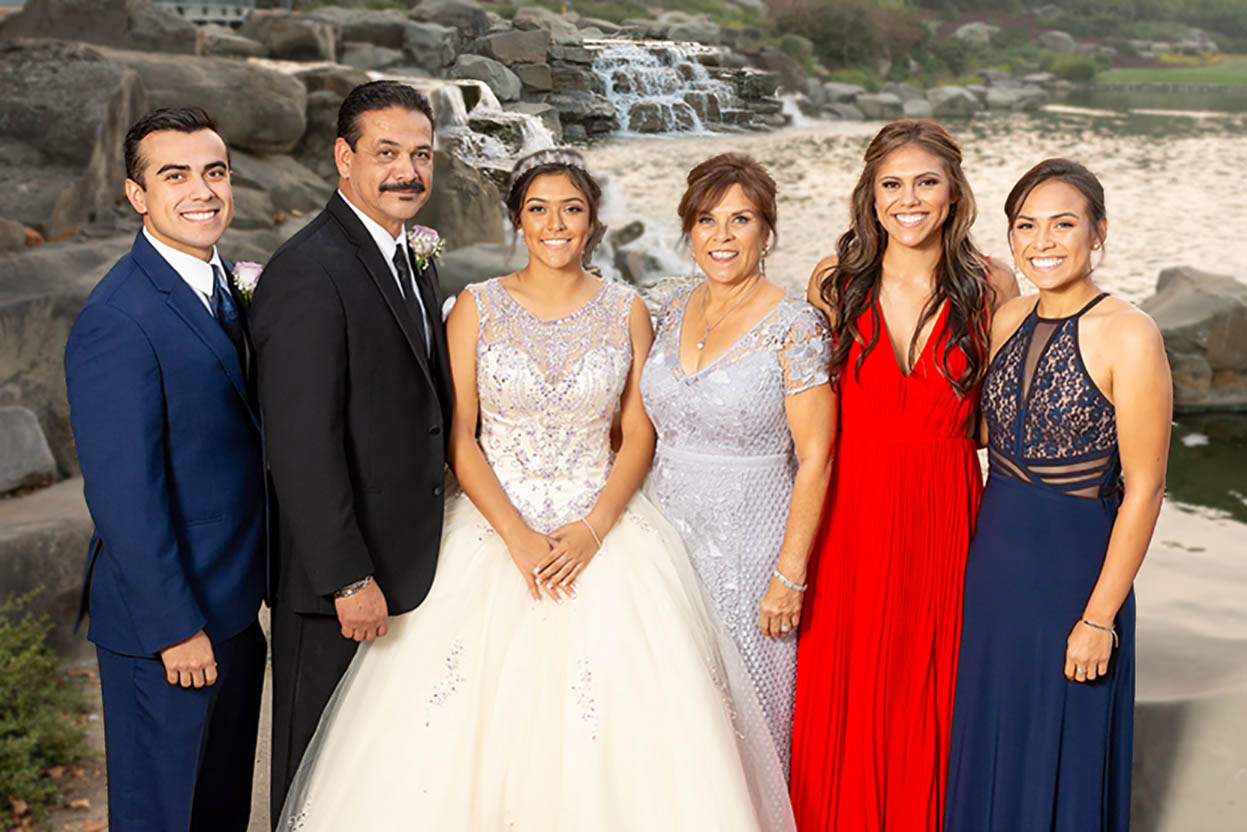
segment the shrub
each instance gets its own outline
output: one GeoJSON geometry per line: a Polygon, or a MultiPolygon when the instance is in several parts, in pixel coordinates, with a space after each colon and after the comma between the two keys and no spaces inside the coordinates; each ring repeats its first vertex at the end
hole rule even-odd
{"type": "Polygon", "coordinates": [[[1090,81],[1095,77],[1100,68],[1095,59],[1091,56],[1078,54],[1060,54],[1055,57],[1051,63],[1049,71],[1060,78],[1072,81],[1090,81]]]}
{"type": "Polygon", "coordinates": [[[59,669],[59,660],[45,641],[51,625],[47,616],[33,617],[26,608],[32,595],[16,599],[10,598],[0,605],[0,798],[6,798],[0,813],[0,827],[10,811],[7,798],[12,797],[25,801],[36,816],[41,816],[44,808],[58,797],[59,783],[44,773],[52,766],[67,764],[83,759],[86,755],[84,722],[81,718],[86,708],[82,686],[78,680],[64,678],[59,669]]]}

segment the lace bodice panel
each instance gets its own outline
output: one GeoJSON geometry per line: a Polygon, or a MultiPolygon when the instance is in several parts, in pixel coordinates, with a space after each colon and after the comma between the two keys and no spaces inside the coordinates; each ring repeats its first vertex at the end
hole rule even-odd
{"type": "Polygon", "coordinates": [[[629,318],[635,292],[619,283],[604,282],[596,297],[574,312],[556,320],[542,320],[519,305],[496,278],[468,287],[477,305],[479,320],[476,374],[480,413],[480,446],[509,498],[529,526],[545,533],[582,516],[592,507],[605,483],[613,461],[608,432],[632,363],[629,318]]]}
{"type": "Polygon", "coordinates": [[[1033,309],[992,361],[983,385],[982,406],[989,430],[989,457],[993,472],[1030,482],[1037,482],[1069,495],[1092,498],[1103,496],[1116,488],[1118,474],[1115,408],[1094,384],[1083,362],[1078,340],[1078,324],[1081,316],[1097,302],[1098,298],[1073,317],[1057,319],[1040,318],[1033,309]]]}
{"type": "Polygon", "coordinates": [[[662,447],[716,455],[760,456],[791,453],[792,442],[783,405],[785,397],[827,382],[831,343],[829,328],[820,312],[791,292],[724,354],[698,372],[686,375],[679,362],[679,341],[683,318],[693,286],[677,292],[658,311],[655,339],[644,370],[641,387],[646,409],[653,421],[662,447]]]}

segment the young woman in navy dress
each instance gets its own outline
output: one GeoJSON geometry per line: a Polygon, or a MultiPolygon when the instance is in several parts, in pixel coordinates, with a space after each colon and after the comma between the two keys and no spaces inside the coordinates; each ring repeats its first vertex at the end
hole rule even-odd
{"type": "Polygon", "coordinates": [[[1090,170],[1070,160],[1050,158],[1023,175],[1006,200],[1011,248],[1018,268],[1040,291],[1002,305],[991,326],[992,358],[981,395],[991,470],[967,564],[962,635],[949,772],[946,832],[1126,832],[1129,820],[1134,684],[1134,578],[1146,553],[1163,497],[1172,407],[1172,385],[1162,339],[1154,322],[1131,304],[1103,293],[1093,280],[1094,263],[1102,256],[1108,228],[1102,187],[1090,170]]]}

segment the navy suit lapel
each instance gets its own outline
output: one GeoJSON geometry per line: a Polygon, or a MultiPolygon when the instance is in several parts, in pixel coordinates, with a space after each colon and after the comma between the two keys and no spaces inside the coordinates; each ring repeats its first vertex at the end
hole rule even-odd
{"type": "Polygon", "coordinates": [[[167,304],[216,357],[238,394],[242,398],[258,430],[259,420],[249,393],[241,360],[233,344],[198,296],[172,267],[151,245],[140,230],[131,253],[159,291],[165,294],[167,304]]]}
{"type": "Polygon", "coordinates": [[[376,244],[362,223],[341,197],[336,192],[330,199],[328,209],[342,226],[351,242],[356,248],[357,258],[386,302],[412,353],[431,386],[436,392],[438,388],[430,368],[422,336],[413,334],[412,329],[415,322],[411,322],[396,281],[376,244]]]}

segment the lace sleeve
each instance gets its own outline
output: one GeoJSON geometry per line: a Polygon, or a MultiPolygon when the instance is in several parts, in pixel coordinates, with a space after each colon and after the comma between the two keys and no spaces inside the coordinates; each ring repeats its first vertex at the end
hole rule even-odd
{"type": "Polygon", "coordinates": [[[802,302],[785,336],[778,352],[778,361],[783,374],[785,393],[789,396],[828,382],[832,337],[823,315],[808,303],[802,302]]]}

